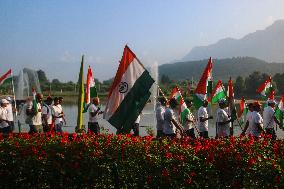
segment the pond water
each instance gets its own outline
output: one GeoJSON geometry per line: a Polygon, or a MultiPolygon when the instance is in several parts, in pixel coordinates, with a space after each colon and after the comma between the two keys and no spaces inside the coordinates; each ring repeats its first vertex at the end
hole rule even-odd
{"type": "MultiPolygon", "coordinates": [[[[140,124],[140,136],[144,136],[148,135],[147,133],[147,129],[145,128],[151,128],[156,134],[156,122],[155,118],[154,105],[152,104],[147,104],[142,112],[140,124]]],[[[77,104],[73,103],[69,103],[67,104],[63,104],[62,106],[65,113],[66,122],[67,122],[66,126],[63,126],[63,131],[70,133],[74,133],[75,131],[75,126],[77,122],[77,104]]],[[[104,128],[104,132],[112,133],[116,133],[116,128],[115,128],[105,120],[104,120],[100,114],[99,125],[104,128]]],[[[215,123],[215,119],[211,120],[209,120],[209,136],[211,137],[215,137],[216,130],[215,123]]],[[[21,132],[27,132],[30,130],[29,129],[28,125],[24,124],[23,118],[19,118],[20,122],[22,123],[21,126],[21,132]]],[[[235,121],[234,126],[234,134],[235,136],[239,136],[241,132],[241,130],[237,123],[235,121]]],[[[284,138],[284,131],[278,128],[277,133],[278,138],[284,138]]],[[[88,113],[84,113],[86,114],[83,114],[84,120],[84,124],[87,128],[88,120],[89,116],[88,113]]],[[[209,108],[209,114],[212,114],[214,118],[215,116],[216,118],[216,106],[213,106],[212,111],[209,108]]],[[[18,132],[18,127],[16,122],[15,131],[16,132],[18,132]]],[[[197,136],[197,132],[195,129],[195,133],[197,136]]],[[[104,106],[102,106],[102,111],[104,108],[104,106]]],[[[195,116],[196,112],[194,112],[195,116]]]]}

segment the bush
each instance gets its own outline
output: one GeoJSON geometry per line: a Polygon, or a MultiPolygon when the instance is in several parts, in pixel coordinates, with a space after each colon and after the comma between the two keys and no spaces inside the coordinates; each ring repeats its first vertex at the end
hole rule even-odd
{"type": "Polygon", "coordinates": [[[284,140],[271,141],[267,136],[256,141],[251,137],[244,137],[240,138],[232,137],[228,139],[212,139],[206,140],[198,139],[194,141],[189,138],[170,140],[155,140],[152,136],[142,137],[134,137],[130,135],[110,135],[102,134],[97,136],[85,134],[79,136],[75,134],[65,134],[61,136],[52,134],[46,135],[37,135],[19,134],[5,138],[0,137],[0,188],[114,188],[116,183],[122,188],[223,188],[227,187],[238,188],[284,188],[284,140]]]}

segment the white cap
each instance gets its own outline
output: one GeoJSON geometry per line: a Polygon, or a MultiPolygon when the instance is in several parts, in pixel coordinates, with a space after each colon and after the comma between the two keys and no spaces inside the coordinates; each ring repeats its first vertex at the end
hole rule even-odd
{"type": "Polygon", "coordinates": [[[9,101],[5,100],[7,99],[2,99],[1,102],[1,104],[9,104],[9,101]]]}
{"type": "Polygon", "coordinates": [[[276,101],[272,99],[270,99],[266,101],[268,102],[266,103],[271,104],[276,104],[276,101]]]}
{"type": "Polygon", "coordinates": [[[11,101],[12,100],[11,97],[7,96],[9,97],[6,97],[6,100],[11,101]]]}

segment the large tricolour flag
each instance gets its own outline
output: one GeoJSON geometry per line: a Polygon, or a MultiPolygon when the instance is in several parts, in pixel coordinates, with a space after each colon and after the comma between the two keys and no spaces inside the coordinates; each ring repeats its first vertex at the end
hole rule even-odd
{"type": "Polygon", "coordinates": [[[143,109],[151,94],[149,91],[154,82],[153,78],[151,77],[149,73],[144,67],[133,52],[132,52],[128,46],[125,46],[122,58],[121,60],[115,77],[109,92],[108,99],[104,113],[104,119],[108,120],[108,122],[121,131],[126,133],[130,131],[134,122],[137,118],[140,113],[143,109]]]}
{"type": "Polygon", "coordinates": [[[213,103],[217,103],[220,99],[225,98],[226,98],[226,94],[224,88],[224,87],[221,80],[218,80],[218,81],[212,92],[210,100],[213,103]]]}
{"type": "Polygon", "coordinates": [[[193,97],[193,101],[196,108],[200,108],[198,107],[202,106],[203,100],[205,100],[207,97],[207,88],[209,81],[212,81],[212,66],[213,68],[212,58],[210,57],[208,61],[207,65],[196,88],[195,91],[195,93],[193,97]]]}
{"type": "Polygon", "coordinates": [[[258,87],[256,91],[262,95],[262,96],[267,97],[270,91],[270,89],[272,86],[271,81],[271,77],[269,77],[265,82],[258,87]]]}
{"type": "Polygon", "coordinates": [[[5,74],[0,77],[0,85],[4,84],[5,83],[12,82],[12,71],[10,68],[5,74]]]}

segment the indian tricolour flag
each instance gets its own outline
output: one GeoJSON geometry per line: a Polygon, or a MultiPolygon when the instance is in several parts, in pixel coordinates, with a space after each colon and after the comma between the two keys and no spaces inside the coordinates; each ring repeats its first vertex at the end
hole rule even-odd
{"type": "Polygon", "coordinates": [[[133,52],[132,52],[128,46],[125,46],[122,58],[121,60],[115,77],[109,92],[108,99],[104,113],[104,119],[108,120],[108,122],[121,131],[125,133],[130,132],[133,124],[143,109],[151,94],[149,91],[154,82],[153,78],[151,77],[149,73],[144,67],[133,52]]]}
{"type": "Polygon", "coordinates": [[[284,94],[283,94],[279,103],[275,111],[275,116],[278,120],[280,123],[279,127],[282,128],[283,128],[283,120],[284,114],[283,116],[284,112],[284,94]]]}
{"type": "Polygon", "coordinates": [[[226,98],[226,93],[225,93],[223,85],[221,80],[218,80],[218,81],[212,92],[210,100],[213,103],[217,103],[220,99],[225,98],[226,98]]]}
{"type": "Polygon", "coordinates": [[[12,82],[12,71],[10,68],[5,74],[0,77],[0,85],[3,85],[1,84],[12,82]]]}
{"type": "Polygon", "coordinates": [[[256,91],[262,95],[262,96],[267,97],[269,94],[270,90],[272,86],[271,81],[271,77],[269,77],[264,83],[260,85],[256,91]]]}
{"type": "Polygon", "coordinates": [[[182,117],[186,115],[183,113],[187,107],[182,96],[180,91],[178,87],[175,87],[172,92],[170,99],[174,98],[179,104],[180,109],[179,110],[179,114],[181,115],[181,119],[182,123],[184,119],[185,121],[185,119],[186,118],[182,117]]]}
{"type": "Polygon", "coordinates": [[[84,110],[83,112],[85,113],[87,110],[91,102],[92,98],[99,96],[97,94],[97,90],[95,84],[95,82],[91,67],[89,65],[88,69],[86,83],[85,95],[84,110]]]}
{"type": "Polygon", "coordinates": [[[193,102],[196,108],[198,108],[203,105],[203,102],[206,98],[207,100],[208,88],[208,87],[211,83],[212,85],[212,69],[213,65],[212,58],[210,57],[207,64],[206,68],[205,68],[203,73],[197,86],[194,93],[195,93],[193,96],[193,102]]]}

